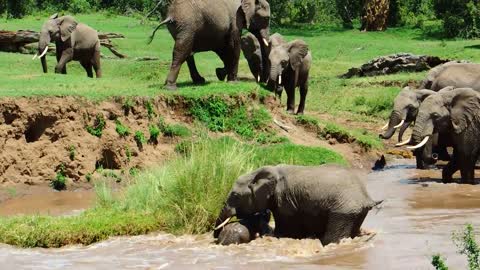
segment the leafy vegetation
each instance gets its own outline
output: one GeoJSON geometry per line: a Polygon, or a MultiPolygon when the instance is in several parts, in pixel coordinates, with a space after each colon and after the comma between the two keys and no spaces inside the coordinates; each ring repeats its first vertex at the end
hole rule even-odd
{"type": "Polygon", "coordinates": [[[92,135],[97,137],[101,137],[104,129],[106,125],[106,122],[104,117],[102,114],[98,114],[96,117],[95,121],[93,126],[87,126],[86,128],[88,132],[92,135]]]}
{"type": "Polygon", "coordinates": [[[158,126],[154,124],[150,124],[149,126],[149,130],[150,136],[149,141],[153,143],[158,144],[158,137],[159,137],[161,132],[159,127],[158,126]]]}
{"type": "Polygon", "coordinates": [[[143,150],[143,145],[147,142],[144,133],[141,131],[136,131],[134,137],[135,142],[136,142],[139,149],[142,150],[143,150]]]}
{"type": "Polygon", "coordinates": [[[66,179],[67,179],[65,175],[65,165],[63,164],[61,164],[58,169],[55,178],[51,180],[50,185],[50,186],[56,190],[62,190],[66,189],[66,179]]]}
{"type": "Polygon", "coordinates": [[[120,137],[126,137],[130,135],[131,133],[130,129],[126,126],[122,124],[120,120],[117,119],[115,122],[116,123],[116,127],[115,129],[117,133],[118,133],[120,137]]]}
{"type": "Polygon", "coordinates": [[[76,153],[76,149],[74,145],[70,145],[68,148],[69,156],[70,160],[73,161],[75,160],[76,153]]]}

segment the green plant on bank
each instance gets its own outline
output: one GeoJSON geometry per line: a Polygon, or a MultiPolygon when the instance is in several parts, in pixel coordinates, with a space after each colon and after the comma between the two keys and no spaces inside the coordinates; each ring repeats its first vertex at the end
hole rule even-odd
{"type": "Polygon", "coordinates": [[[143,149],[143,146],[146,142],[146,140],[143,132],[139,131],[136,131],[134,137],[135,142],[136,140],[137,146],[141,149],[143,149]]]}
{"type": "Polygon", "coordinates": [[[92,177],[92,173],[87,173],[85,177],[87,181],[87,182],[91,182],[93,175],[92,177]]]}
{"type": "Polygon", "coordinates": [[[76,149],[74,145],[70,145],[68,148],[69,153],[69,157],[71,161],[74,161],[75,159],[76,153],[76,149]]]}
{"type": "Polygon", "coordinates": [[[120,137],[125,137],[129,136],[131,132],[129,128],[121,123],[120,120],[117,119],[115,122],[116,124],[116,129],[115,129],[117,133],[118,133],[120,137]]]}
{"type": "Polygon", "coordinates": [[[283,136],[279,136],[273,132],[269,131],[271,132],[261,132],[255,135],[255,141],[260,144],[270,144],[285,143],[289,142],[289,139],[283,136]]]}
{"type": "Polygon", "coordinates": [[[125,115],[128,115],[134,106],[134,101],[130,98],[126,98],[123,103],[122,106],[122,107],[124,111],[125,115]]]}
{"type": "Polygon", "coordinates": [[[130,162],[133,154],[129,146],[127,146],[129,145],[125,146],[125,152],[127,159],[128,162],[130,162]]]}
{"type": "Polygon", "coordinates": [[[148,118],[151,119],[156,116],[152,102],[150,100],[146,100],[144,104],[147,111],[148,118]]]}
{"type": "Polygon", "coordinates": [[[383,144],[378,138],[377,136],[369,134],[366,130],[355,130],[357,129],[350,130],[335,123],[327,122],[325,126],[320,130],[320,135],[325,138],[333,137],[338,141],[342,143],[356,143],[366,150],[373,149],[379,149],[383,148],[383,144]]]}
{"type": "Polygon", "coordinates": [[[56,190],[62,190],[66,189],[66,180],[65,169],[65,165],[62,163],[59,167],[57,171],[56,176],[55,178],[51,180],[50,186],[56,190]]]}
{"type": "Polygon", "coordinates": [[[86,127],[87,131],[88,132],[92,135],[97,137],[101,137],[102,135],[102,133],[106,125],[105,119],[103,115],[104,114],[97,114],[95,121],[93,126],[88,126],[86,127]]]}
{"type": "Polygon", "coordinates": [[[191,131],[185,126],[181,124],[167,124],[163,118],[160,118],[158,124],[159,131],[161,131],[165,137],[187,137],[191,135],[191,131]]]}
{"type": "Polygon", "coordinates": [[[158,144],[158,136],[159,138],[161,131],[160,133],[160,129],[157,125],[153,124],[150,124],[149,126],[149,130],[150,136],[149,141],[153,143],[158,144]]]}
{"type": "MultiPolygon", "coordinates": [[[[468,261],[468,270],[480,270],[480,247],[475,238],[475,233],[472,224],[467,224],[463,231],[458,232],[454,232],[452,238],[454,242],[457,247],[460,254],[466,256],[468,261]]],[[[449,270],[444,260],[439,253],[432,256],[432,265],[438,270],[449,270]]]]}

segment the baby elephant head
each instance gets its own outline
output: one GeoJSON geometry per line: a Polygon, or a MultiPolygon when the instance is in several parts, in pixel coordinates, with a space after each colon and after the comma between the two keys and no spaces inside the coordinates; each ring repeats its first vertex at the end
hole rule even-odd
{"type": "Polygon", "coordinates": [[[241,48],[244,55],[248,63],[251,72],[257,82],[261,82],[261,76],[263,68],[262,60],[262,56],[260,44],[257,38],[253,34],[249,33],[244,36],[242,36],[241,41],[241,48]]]}
{"type": "Polygon", "coordinates": [[[309,51],[308,46],[304,41],[300,40],[294,40],[294,41],[276,46],[272,46],[272,49],[269,56],[270,66],[271,64],[270,71],[269,80],[273,82],[277,85],[281,85],[285,83],[282,80],[282,75],[286,75],[288,71],[294,73],[299,70],[305,57],[306,57],[309,51]]]}

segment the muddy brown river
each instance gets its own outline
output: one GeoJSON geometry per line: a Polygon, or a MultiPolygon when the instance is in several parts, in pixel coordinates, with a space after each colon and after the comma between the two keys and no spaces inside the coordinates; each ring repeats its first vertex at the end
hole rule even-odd
{"type": "Polygon", "coordinates": [[[439,184],[440,170],[424,171],[417,171],[412,160],[399,160],[395,165],[369,175],[368,189],[373,199],[385,199],[382,209],[370,211],[363,227],[375,232],[375,236],[370,235],[344,241],[340,244],[322,247],[318,241],[306,239],[302,240],[263,238],[244,245],[222,247],[212,244],[212,235],[188,236],[177,237],[162,233],[143,236],[114,238],[88,247],[76,246],[57,249],[20,249],[5,245],[0,245],[0,269],[263,269],[431,269],[430,260],[432,254],[441,253],[447,258],[447,262],[451,269],[466,269],[466,259],[456,253],[456,248],[451,239],[452,232],[462,229],[465,223],[472,223],[476,228],[480,228],[480,185],[475,186],[452,184],[439,184]]]}

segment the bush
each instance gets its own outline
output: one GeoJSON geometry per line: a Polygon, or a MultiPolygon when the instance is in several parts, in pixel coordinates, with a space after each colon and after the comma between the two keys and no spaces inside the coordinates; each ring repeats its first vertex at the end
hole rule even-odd
{"type": "Polygon", "coordinates": [[[119,135],[121,137],[125,137],[130,135],[130,133],[131,133],[129,128],[121,123],[119,120],[116,120],[116,131],[119,135]]]}
{"type": "Polygon", "coordinates": [[[85,13],[90,12],[92,8],[87,0],[70,0],[69,3],[68,10],[75,14],[80,13],[85,13]]]}
{"type": "Polygon", "coordinates": [[[143,146],[146,142],[145,136],[144,136],[143,132],[139,131],[136,131],[134,137],[135,142],[136,142],[139,149],[142,150],[143,150],[143,146]]]}
{"type": "Polygon", "coordinates": [[[88,132],[92,135],[97,137],[101,137],[103,132],[104,127],[105,129],[106,123],[103,114],[98,114],[96,117],[95,121],[93,126],[88,126],[86,127],[87,131],[88,132]]]}
{"type": "Polygon", "coordinates": [[[336,17],[335,0],[298,0],[294,1],[274,0],[269,0],[271,11],[271,22],[275,25],[284,25],[298,23],[334,23],[337,21],[336,17]]]}
{"type": "Polygon", "coordinates": [[[66,180],[65,171],[64,173],[65,168],[64,164],[61,164],[58,170],[55,178],[51,180],[50,186],[56,190],[62,190],[66,189],[66,180]]]}
{"type": "Polygon", "coordinates": [[[156,125],[153,124],[149,125],[149,130],[150,136],[149,141],[156,144],[158,143],[158,138],[161,132],[160,131],[159,127],[156,125]]]}
{"type": "Polygon", "coordinates": [[[443,26],[445,35],[450,38],[454,37],[471,38],[480,37],[480,20],[478,19],[480,15],[480,4],[478,0],[433,0],[433,6],[436,14],[443,22],[443,26]]]}
{"type": "Polygon", "coordinates": [[[34,0],[7,0],[6,4],[6,8],[8,17],[17,18],[21,18],[31,13],[35,4],[34,0]]]}

